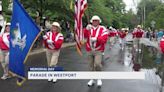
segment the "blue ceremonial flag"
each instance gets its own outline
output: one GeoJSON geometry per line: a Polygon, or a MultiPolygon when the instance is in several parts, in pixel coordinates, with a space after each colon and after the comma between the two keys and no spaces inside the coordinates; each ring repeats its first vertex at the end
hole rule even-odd
{"type": "Polygon", "coordinates": [[[30,17],[25,10],[21,5],[18,0],[13,0],[13,10],[11,23],[10,32],[10,46],[9,63],[9,70],[13,73],[15,74],[19,77],[19,81],[16,82],[20,85],[21,85],[23,80],[25,80],[25,77],[24,64],[28,56],[28,54],[31,49],[33,45],[33,44],[37,38],[40,34],[40,30],[30,17]]]}

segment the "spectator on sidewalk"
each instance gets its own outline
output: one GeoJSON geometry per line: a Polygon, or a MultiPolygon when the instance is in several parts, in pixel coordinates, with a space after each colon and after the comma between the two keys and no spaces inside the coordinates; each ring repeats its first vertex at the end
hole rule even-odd
{"type": "Polygon", "coordinates": [[[10,23],[7,23],[6,25],[5,32],[1,34],[0,39],[0,51],[1,49],[0,53],[1,51],[0,56],[0,61],[3,69],[3,73],[4,72],[2,77],[0,78],[3,80],[5,80],[11,77],[11,75],[9,73],[9,35],[10,27],[10,23]]]}
{"type": "MultiPolygon", "coordinates": [[[[43,37],[44,41],[44,44],[47,49],[46,53],[47,59],[48,67],[55,67],[57,65],[60,52],[61,47],[64,39],[63,34],[61,32],[61,28],[59,23],[57,22],[53,22],[52,26],[50,31],[46,33],[43,37]]],[[[48,81],[51,81],[55,83],[57,80],[55,79],[48,79],[48,81]]]]}
{"type": "Polygon", "coordinates": [[[151,36],[150,40],[153,41],[155,40],[156,35],[155,31],[151,31],[151,36]]]}
{"type": "Polygon", "coordinates": [[[164,34],[162,30],[161,30],[157,33],[157,38],[159,44],[160,42],[160,41],[164,34]]]}
{"type": "Polygon", "coordinates": [[[50,17],[46,17],[45,24],[46,30],[47,30],[51,29],[51,22],[49,18],[50,17]]]}
{"type": "Polygon", "coordinates": [[[150,31],[148,29],[146,33],[146,38],[148,38],[149,40],[150,36],[150,31]]]}
{"type": "Polygon", "coordinates": [[[66,40],[65,38],[66,42],[70,42],[72,39],[71,38],[72,34],[71,36],[70,25],[70,24],[67,20],[65,25],[66,31],[66,40]]]}
{"type": "MultiPolygon", "coordinates": [[[[86,46],[86,48],[88,56],[88,60],[90,64],[90,70],[93,71],[102,71],[102,53],[104,52],[105,46],[106,43],[108,38],[108,34],[107,29],[103,26],[100,25],[101,21],[100,17],[96,15],[92,17],[90,21],[92,24],[91,26],[89,23],[84,31],[85,38],[87,39],[86,46]]],[[[88,82],[88,86],[92,86],[95,82],[96,81],[92,79],[88,82]]],[[[102,83],[101,79],[98,79],[97,82],[97,86],[100,87],[101,87],[102,83]]]]}

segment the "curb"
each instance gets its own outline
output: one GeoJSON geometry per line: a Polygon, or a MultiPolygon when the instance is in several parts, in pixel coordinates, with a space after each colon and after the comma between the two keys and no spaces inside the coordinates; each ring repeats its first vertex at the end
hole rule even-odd
{"type": "MultiPolygon", "coordinates": [[[[29,56],[41,53],[46,52],[46,49],[44,47],[39,49],[33,50],[29,53],[29,56]]],[[[62,47],[60,48],[65,48],[68,47],[73,46],[77,43],[74,42],[72,43],[63,43],[62,47]]]]}

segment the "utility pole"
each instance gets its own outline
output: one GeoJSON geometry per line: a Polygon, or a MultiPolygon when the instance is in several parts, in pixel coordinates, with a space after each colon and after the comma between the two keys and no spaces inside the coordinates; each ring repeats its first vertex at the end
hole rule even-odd
{"type": "Polygon", "coordinates": [[[145,12],[146,8],[145,10],[146,4],[144,4],[143,15],[143,28],[145,28],[145,19],[146,17],[145,12]]]}
{"type": "Polygon", "coordinates": [[[0,1],[0,11],[2,11],[2,1],[0,1]]]}
{"type": "Polygon", "coordinates": [[[142,9],[142,14],[141,12],[142,17],[142,21],[141,21],[143,28],[145,28],[145,24],[146,14],[145,10],[146,12],[146,3],[144,2],[142,9]]]}

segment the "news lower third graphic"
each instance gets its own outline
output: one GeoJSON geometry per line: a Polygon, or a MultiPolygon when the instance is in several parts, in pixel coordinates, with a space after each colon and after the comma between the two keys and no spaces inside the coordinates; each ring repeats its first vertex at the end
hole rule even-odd
{"type": "Polygon", "coordinates": [[[30,67],[28,73],[28,79],[31,80],[38,80],[42,79],[40,80],[49,79],[139,79],[144,80],[145,78],[145,73],[143,72],[104,72],[106,71],[100,72],[96,72],[80,71],[63,71],[63,67],[30,67]]]}

